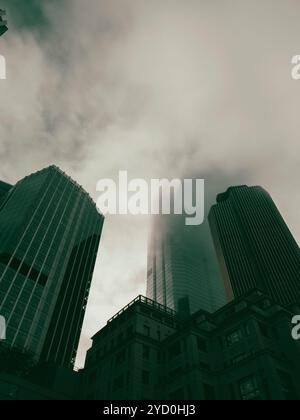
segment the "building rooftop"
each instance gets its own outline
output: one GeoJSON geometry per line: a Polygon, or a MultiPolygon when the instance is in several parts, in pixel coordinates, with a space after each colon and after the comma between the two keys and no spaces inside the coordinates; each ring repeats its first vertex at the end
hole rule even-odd
{"type": "Polygon", "coordinates": [[[68,179],[70,183],[71,183],[79,190],[88,197],[89,201],[92,203],[99,214],[101,216],[104,218],[104,216],[99,210],[97,207],[95,202],[88,192],[78,183],[67,174],[60,168],[54,164],[47,167],[37,171],[27,176],[19,181],[20,183],[24,179],[28,178],[28,177],[33,175],[37,175],[46,171],[55,171],[59,173],[63,176],[68,179]]]}
{"type": "Polygon", "coordinates": [[[127,311],[135,306],[143,305],[148,307],[149,309],[153,309],[162,313],[165,315],[172,317],[175,317],[177,314],[174,310],[156,302],[144,296],[140,295],[139,295],[127,305],[121,309],[118,313],[108,320],[107,325],[98,332],[92,337],[92,341],[93,340],[99,337],[104,329],[113,322],[115,321],[120,317],[127,311]]]}
{"type": "Polygon", "coordinates": [[[127,305],[123,308],[107,322],[107,324],[111,323],[113,321],[121,315],[129,308],[134,305],[142,303],[154,309],[164,312],[164,313],[175,317],[176,313],[174,310],[154,301],[142,295],[139,295],[138,297],[133,300],[127,305]]]}
{"type": "Polygon", "coordinates": [[[248,186],[246,185],[241,185],[239,186],[232,186],[228,188],[225,192],[218,194],[216,199],[217,203],[220,203],[225,201],[228,200],[229,197],[232,191],[236,189],[244,188],[248,188],[248,186]]]}

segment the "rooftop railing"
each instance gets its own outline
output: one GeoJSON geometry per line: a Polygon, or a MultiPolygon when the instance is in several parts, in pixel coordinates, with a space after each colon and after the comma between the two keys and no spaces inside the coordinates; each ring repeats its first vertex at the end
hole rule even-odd
{"type": "Polygon", "coordinates": [[[175,316],[176,312],[172,309],[167,307],[144,296],[140,295],[138,297],[133,300],[127,305],[123,308],[106,323],[108,324],[110,323],[120,316],[131,307],[137,303],[141,303],[146,305],[150,308],[161,311],[162,312],[166,314],[171,316],[175,316]]]}

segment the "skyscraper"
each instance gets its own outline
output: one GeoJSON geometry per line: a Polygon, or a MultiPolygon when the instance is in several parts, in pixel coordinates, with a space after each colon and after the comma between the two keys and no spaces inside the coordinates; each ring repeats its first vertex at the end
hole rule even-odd
{"type": "Polygon", "coordinates": [[[225,193],[218,195],[217,202],[210,211],[209,218],[212,234],[228,297],[230,298],[242,296],[252,289],[256,288],[269,295],[277,302],[283,305],[300,302],[300,260],[299,247],[269,194],[261,187],[238,186],[229,188],[225,193]]]}
{"type": "Polygon", "coordinates": [[[7,325],[7,341],[9,345],[19,347],[32,352],[37,358],[64,366],[69,366],[74,363],[99,244],[104,218],[98,212],[94,203],[87,193],[58,168],[53,165],[23,179],[10,189],[6,184],[2,184],[5,193],[2,197],[0,208],[0,314],[5,316],[7,325]]]}
{"type": "Polygon", "coordinates": [[[206,223],[200,226],[185,226],[183,216],[162,216],[156,218],[153,227],[148,250],[147,297],[162,304],[182,313],[193,313],[200,309],[212,312],[218,309],[226,303],[225,294],[211,240],[208,224],[206,223]]]}

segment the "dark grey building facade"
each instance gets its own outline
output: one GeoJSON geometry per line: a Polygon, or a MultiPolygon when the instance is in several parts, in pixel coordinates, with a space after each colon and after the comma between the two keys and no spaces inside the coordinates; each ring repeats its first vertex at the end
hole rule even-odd
{"type": "Polygon", "coordinates": [[[299,368],[300,342],[294,341],[291,335],[291,321],[293,313],[277,305],[259,291],[254,291],[246,296],[227,305],[212,315],[201,310],[184,322],[171,310],[141,296],[132,302],[109,321],[106,327],[93,337],[93,344],[88,353],[85,367],[82,378],[82,399],[102,400],[235,400],[300,400],[299,368]]]}
{"type": "Polygon", "coordinates": [[[104,219],[98,212],[94,203],[87,193],[81,187],[58,168],[52,166],[24,178],[11,188],[1,183],[0,200],[0,314],[5,317],[7,329],[7,344],[31,352],[37,359],[68,367],[74,364],[101,234],[104,219]]]}
{"type": "Polygon", "coordinates": [[[240,186],[229,188],[227,192],[220,194],[217,198],[217,204],[212,207],[209,216],[211,230],[227,293],[228,298],[239,297],[256,288],[267,294],[275,301],[283,305],[300,302],[300,258],[299,247],[269,194],[261,187],[240,186]]]}

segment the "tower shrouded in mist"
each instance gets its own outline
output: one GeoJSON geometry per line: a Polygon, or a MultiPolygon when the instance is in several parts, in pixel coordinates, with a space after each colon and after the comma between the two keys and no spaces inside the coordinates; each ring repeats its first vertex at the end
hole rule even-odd
{"type": "Polygon", "coordinates": [[[193,313],[200,309],[212,312],[219,308],[226,303],[225,295],[219,272],[207,222],[200,226],[185,226],[183,216],[172,216],[162,216],[155,218],[148,249],[147,296],[157,302],[180,312],[193,313]]]}
{"type": "Polygon", "coordinates": [[[63,366],[70,366],[74,363],[99,244],[104,218],[98,212],[94,203],[87,193],[58,168],[53,166],[24,178],[12,187],[5,183],[0,183],[0,314],[6,318],[8,344],[31,352],[39,359],[63,366]]]}
{"type": "Polygon", "coordinates": [[[261,187],[238,186],[229,188],[225,193],[218,195],[217,204],[212,207],[209,216],[210,225],[228,297],[230,298],[242,296],[252,289],[256,288],[268,294],[276,301],[284,305],[300,301],[300,258],[299,247],[269,194],[261,187]]]}

